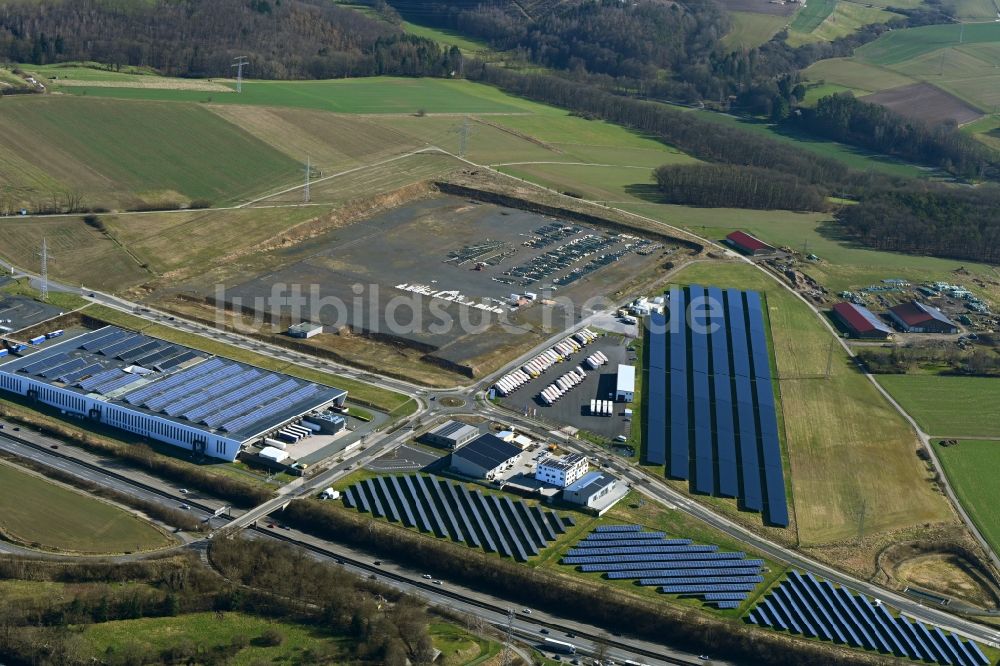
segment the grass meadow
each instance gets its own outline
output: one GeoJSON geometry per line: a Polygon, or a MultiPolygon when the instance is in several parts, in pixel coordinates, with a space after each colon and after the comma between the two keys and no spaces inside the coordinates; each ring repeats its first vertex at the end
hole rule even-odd
{"type": "Polygon", "coordinates": [[[907,374],[878,376],[879,381],[907,411],[916,419],[922,430],[936,437],[1000,437],[1000,410],[996,409],[1000,401],[1000,378],[980,377],[961,377],[907,374]]]}
{"type": "Polygon", "coordinates": [[[5,464],[0,465],[0,531],[8,538],[24,544],[45,549],[88,554],[117,553],[148,550],[167,546],[172,542],[164,533],[132,514],[114,505],[49,482],[42,478],[19,470],[5,464]]]}
{"type": "Polygon", "coordinates": [[[942,447],[935,443],[935,450],[947,477],[960,501],[980,531],[995,551],[1000,549],[1000,504],[996,499],[1000,491],[1000,479],[996,472],[1000,467],[1000,441],[976,440],[961,440],[957,446],[942,447]]]}

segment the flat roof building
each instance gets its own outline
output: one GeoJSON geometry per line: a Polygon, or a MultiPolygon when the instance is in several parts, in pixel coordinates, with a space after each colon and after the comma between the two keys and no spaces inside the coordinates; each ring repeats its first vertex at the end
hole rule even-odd
{"type": "Polygon", "coordinates": [[[539,481],[563,488],[575,482],[587,473],[589,462],[586,456],[576,453],[572,453],[562,457],[546,456],[537,463],[535,474],[535,479],[539,481]]]}
{"type": "Polygon", "coordinates": [[[874,339],[886,339],[892,336],[892,330],[870,311],[866,307],[847,302],[834,304],[832,311],[834,319],[842,325],[852,337],[874,339]]]}
{"type": "Polygon", "coordinates": [[[635,367],[630,365],[619,365],[617,371],[615,401],[632,402],[634,398],[635,384],[635,367]]]}
{"type": "Polygon", "coordinates": [[[323,325],[311,322],[301,322],[301,323],[293,325],[288,328],[287,332],[291,337],[308,339],[317,335],[323,332],[323,325]]]}
{"type": "Polygon", "coordinates": [[[111,326],[107,326],[78,336],[65,338],[0,365],[0,388],[72,414],[215,458],[233,461],[244,445],[257,441],[308,414],[334,404],[342,406],[348,392],[218,357],[156,338],[111,326]]]}
{"type": "Polygon", "coordinates": [[[727,235],[726,239],[729,244],[740,252],[753,256],[760,256],[773,254],[777,252],[775,248],[767,244],[753,236],[742,231],[737,230],[727,235]]]}
{"type": "Polygon", "coordinates": [[[493,479],[516,464],[522,453],[521,449],[517,446],[504,441],[491,434],[483,434],[456,450],[451,455],[450,466],[452,470],[469,477],[488,479],[493,479]]]}
{"type": "Polygon", "coordinates": [[[474,426],[454,420],[450,420],[426,433],[422,438],[428,443],[434,445],[452,449],[460,448],[479,435],[479,429],[474,426]]]}
{"type": "Polygon", "coordinates": [[[566,502],[592,508],[609,508],[615,498],[610,496],[615,495],[619,498],[625,494],[619,486],[618,479],[605,472],[594,471],[586,474],[563,490],[562,497],[566,502]]]}
{"type": "Polygon", "coordinates": [[[904,331],[914,333],[955,333],[959,332],[958,326],[936,308],[916,301],[912,301],[889,308],[888,314],[904,331]]]}

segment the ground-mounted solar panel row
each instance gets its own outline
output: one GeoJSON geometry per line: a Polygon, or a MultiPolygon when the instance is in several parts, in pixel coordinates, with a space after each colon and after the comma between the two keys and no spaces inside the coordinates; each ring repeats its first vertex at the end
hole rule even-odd
{"type": "Polygon", "coordinates": [[[718,546],[709,544],[693,544],[690,539],[668,539],[665,533],[635,531],[631,525],[628,531],[614,529],[620,526],[600,526],[566,552],[560,563],[576,566],[580,572],[603,573],[608,580],[635,580],[638,585],[659,587],[661,592],[701,598],[706,603],[721,608],[736,608],[763,580],[763,560],[747,558],[744,552],[719,552],[718,546]],[[607,539],[609,533],[629,537],[615,541],[607,539]],[[713,595],[727,595],[724,599],[713,595]]]}
{"type": "Polygon", "coordinates": [[[360,511],[462,543],[523,561],[537,554],[574,524],[571,517],[505,497],[484,494],[478,490],[470,490],[460,483],[437,477],[416,475],[380,476],[360,481],[345,491],[345,504],[360,511]]]}
{"type": "Polygon", "coordinates": [[[786,499],[766,331],[761,298],[757,292],[692,285],[685,288],[675,287],[670,290],[668,314],[652,313],[649,330],[649,376],[647,394],[646,459],[653,464],[664,464],[670,477],[689,481],[694,492],[738,499],[744,509],[763,512],[767,523],[787,527],[789,519],[786,499]]]}
{"type": "Polygon", "coordinates": [[[901,616],[893,616],[884,604],[821,580],[810,574],[791,571],[787,579],[768,593],[747,615],[747,621],[753,624],[795,634],[921,661],[949,666],[986,666],[990,663],[977,644],[935,627],[929,627],[901,616]]]}

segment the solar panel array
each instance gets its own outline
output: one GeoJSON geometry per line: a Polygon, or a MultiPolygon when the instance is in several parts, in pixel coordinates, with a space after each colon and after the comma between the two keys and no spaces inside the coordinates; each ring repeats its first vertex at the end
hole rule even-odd
{"type": "Polygon", "coordinates": [[[517,500],[495,495],[485,495],[478,490],[469,490],[462,484],[433,476],[407,475],[403,476],[380,476],[360,481],[345,491],[345,502],[349,507],[445,538],[523,561],[537,554],[574,524],[572,518],[517,500]]]}
{"type": "Polygon", "coordinates": [[[646,531],[640,525],[601,525],[567,551],[561,560],[561,564],[577,566],[580,572],[601,572],[610,580],[636,580],[639,586],[658,586],[662,593],[698,597],[705,603],[721,608],[737,607],[763,580],[763,560],[750,559],[742,552],[720,552],[717,545],[693,544],[690,539],[668,539],[663,532],[646,531]]]}
{"type": "Polygon", "coordinates": [[[890,613],[886,606],[867,597],[818,579],[811,574],[803,574],[793,570],[785,581],[773,589],[748,614],[747,621],[753,624],[804,636],[937,664],[956,666],[986,666],[990,663],[977,644],[950,633],[890,613]]]}
{"type": "Polygon", "coordinates": [[[758,292],[693,285],[685,288],[675,287],[670,290],[669,315],[652,313],[649,331],[649,382],[647,402],[646,458],[649,463],[665,465],[669,477],[689,480],[693,492],[738,498],[744,510],[762,511],[767,524],[787,526],[789,522],[762,300],[758,292]]]}

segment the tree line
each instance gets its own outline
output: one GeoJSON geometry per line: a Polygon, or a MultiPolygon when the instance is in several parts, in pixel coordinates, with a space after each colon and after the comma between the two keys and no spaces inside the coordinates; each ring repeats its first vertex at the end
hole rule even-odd
{"type": "Polygon", "coordinates": [[[826,196],[823,190],[790,174],[757,167],[746,167],[734,165],[664,165],[654,170],[654,177],[666,203],[700,206],[761,209],[782,209],[802,211],[822,211],[828,208],[826,196]]]}
{"type": "Polygon", "coordinates": [[[846,92],[821,98],[813,109],[802,109],[796,120],[796,124],[815,134],[914,162],[935,166],[959,176],[970,178],[1000,178],[1000,155],[972,137],[958,131],[954,124],[932,126],[918,120],[905,117],[883,106],[855,99],[852,93],[846,92]]]}
{"type": "Polygon", "coordinates": [[[229,643],[212,646],[198,645],[190,638],[180,637],[165,649],[149,648],[136,641],[119,641],[97,656],[78,629],[83,626],[119,620],[172,617],[199,612],[239,612],[306,626],[323,635],[348,639],[326,649],[317,647],[296,655],[305,663],[368,663],[395,666],[430,664],[435,653],[429,631],[431,618],[424,604],[395,590],[349,574],[338,567],[314,560],[303,550],[272,542],[238,538],[213,541],[209,550],[210,570],[194,553],[122,563],[31,560],[19,557],[0,557],[0,580],[72,583],[60,595],[41,593],[11,600],[0,598],[0,660],[12,666],[23,664],[70,666],[95,663],[117,666],[151,664],[226,664],[251,643],[269,647],[285,641],[280,628],[265,629],[259,636],[238,636],[229,643]]]}
{"type": "Polygon", "coordinates": [[[1000,261],[1000,188],[995,185],[987,185],[976,188],[947,188],[930,184],[913,183],[902,187],[865,192],[857,205],[844,206],[835,215],[847,233],[857,241],[875,249],[996,263],[1000,261]]]}
{"type": "Polygon", "coordinates": [[[237,56],[249,56],[248,76],[267,79],[330,78],[383,75],[446,76],[461,68],[461,55],[457,49],[444,49],[432,40],[404,34],[399,27],[320,0],[154,0],[123,5],[102,0],[80,0],[54,3],[8,2],[0,6],[0,53],[10,61],[40,64],[74,61],[97,61],[118,69],[123,66],[151,67],[167,75],[194,77],[232,77],[232,59],[237,56]]]}
{"type": "MultiPolygon", "coordinates": [[[[868,371],[874,374],[906,374],[922,366],[947,366],[939,374],[974,376],[1000,376],[1000,357],[995,350],[978,346],[969,353],[952,346],[946,349],[923,347],[900,347],[893,344],[889,350],[867,348],[859,351],[858,356],[868,371]]],[[[992,346],[997,344],[992,334],[979,333],[980,343],[992,346]]]]}

